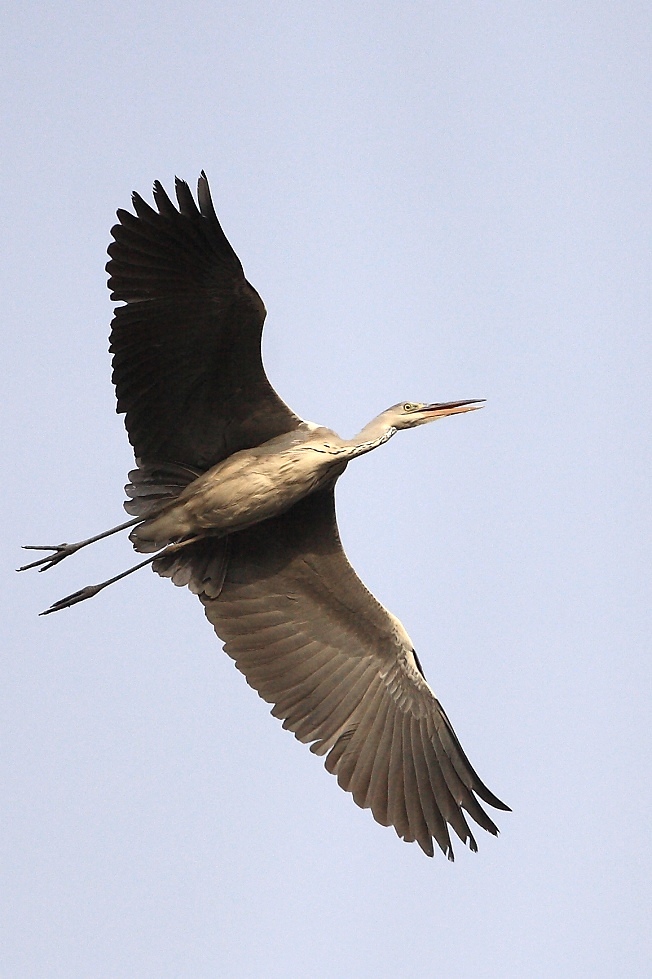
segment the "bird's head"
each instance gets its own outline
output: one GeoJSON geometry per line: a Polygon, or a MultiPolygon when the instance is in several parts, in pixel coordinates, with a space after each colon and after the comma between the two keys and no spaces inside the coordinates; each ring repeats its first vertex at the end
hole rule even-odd
{"type": "Polygon", "coordinates": [[[475,410],[482,407],[483,400],[467,400],[450,402],[429,404],[412,402],[402,402],[391,407],[382,414],[389,425],[397,430],[409,429],[435,420],[445,416],[475,410]]]}

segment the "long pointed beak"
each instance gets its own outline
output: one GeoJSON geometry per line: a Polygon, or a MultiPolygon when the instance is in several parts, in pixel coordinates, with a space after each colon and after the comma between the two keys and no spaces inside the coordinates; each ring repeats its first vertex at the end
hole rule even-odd
{"type": "Polygon", "coordinates": [[[479,409],[483,406],[485,399],[474,400],[456,401],[429,405],[422,409],[424,412],[428,412],[429,419],[432,419],[479,409]]]}

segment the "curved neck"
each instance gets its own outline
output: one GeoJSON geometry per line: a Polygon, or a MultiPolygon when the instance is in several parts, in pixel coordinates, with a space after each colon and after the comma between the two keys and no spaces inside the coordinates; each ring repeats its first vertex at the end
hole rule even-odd
{"type": "Polygon", "coordinates": [[[349,458],[353,458],[371,451],[386,442],[396,433],[397,429],[389,424],[381,417],[373,420],[368,424],[353,438],[344,442],[349,458]]]}

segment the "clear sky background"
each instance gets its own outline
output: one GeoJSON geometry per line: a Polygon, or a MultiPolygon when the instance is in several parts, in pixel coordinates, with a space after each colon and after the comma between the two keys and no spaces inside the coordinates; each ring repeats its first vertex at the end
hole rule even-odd
{"type": "Polygon", "coordinates": [[[652,10],[645,2],[199,2],[108,3],[24,3],[5,11],[2,32],[2,362],[3,366],[2,711],[0,974],[13,979],[202,979],[236,977],[519,979],[526,977],[636,977],[650,974],[650,659],[650,136],[652,10]],[[145,570],[75,609],[41,619],[36,614],[61,596],[129,566],[133,555],[125,538],[111,538],[45,574],[14,575],[22,545],[75,540],[119,522],[131,450],[114,405],[107,340],[111,309],[103,267],[115,210],[160,178],[170,190],[175,173],[193,182],[205,167],[224,228],[269,309],[263,350],[271,381],[297,413],[349,435],[397,400],[488,399],[484,410],[407,433],[351,465],[338,487],[338,514],[347,554],[365,582],[407,626],[426,672],[482,779],[515,810],[499,816],[500,838],[478,832],[479,854],[456,847],[456,862],[428,858],[357,808],[315,757],[283,730],[223,653],[195,598],[145,570]]]}

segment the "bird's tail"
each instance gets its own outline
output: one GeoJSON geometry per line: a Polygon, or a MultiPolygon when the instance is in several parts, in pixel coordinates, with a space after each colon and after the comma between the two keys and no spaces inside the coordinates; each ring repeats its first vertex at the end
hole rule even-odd
{"type": "Polygon", "coordinates": [[[184,489],[200,475],[199,471],[189,467],[173,463],[148,463],[137,459],[137,468],[128,473],[130,482],[125,485],[125,493],[129,498],[124,504],[124,509],[131,515],[140,517],[145,520],[160,514],[165,507],[175,500],[184,489]]]}
{"type": "MultiPolygon", "coordinates": [[[[161,515],[166,508],[176,500],[181,492],[202,473],[192,468],[174,463],[147,463],[137,459],[138,468],[128,473],[130,481],[124,488],[128,498],[123,507],[131,515],[140,517],[146,522],[134,530],[130,536],[136,550],[146,553],[159,550],[170,541],[151,541],[142,535],[147,522],[161,515]]],[[[219,595],[224,581],[228,558],[228,537],[207,537],[189,544],[175,552],[164,554],[154,559],[152,565],[153,570],[163,577],[169,577],[176,586],[188,586],[193,593],[214,598],[219,595]]]]}

